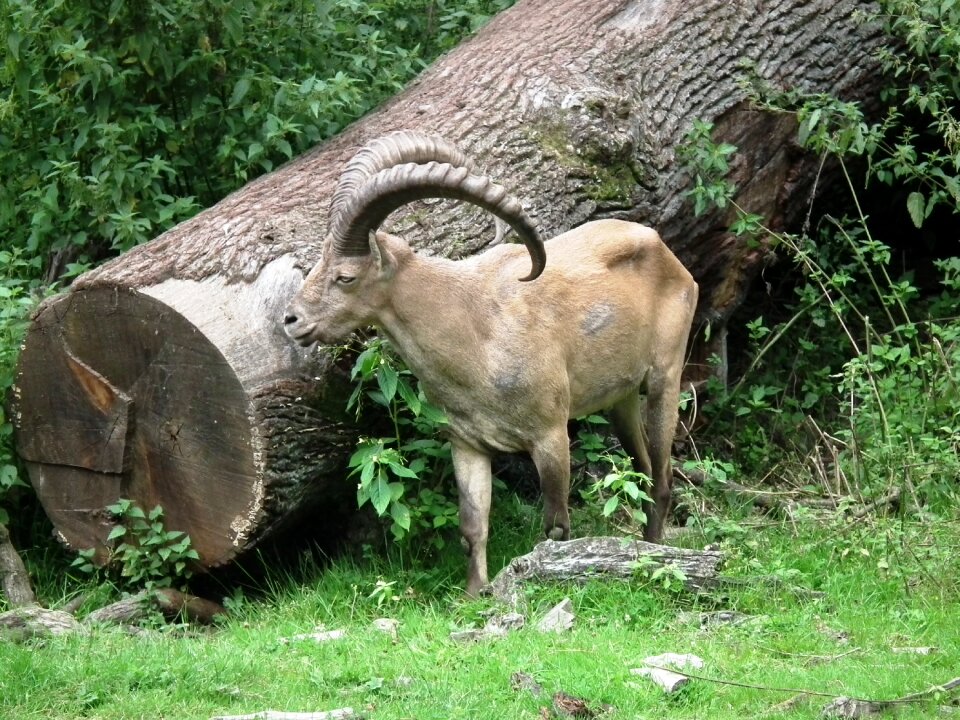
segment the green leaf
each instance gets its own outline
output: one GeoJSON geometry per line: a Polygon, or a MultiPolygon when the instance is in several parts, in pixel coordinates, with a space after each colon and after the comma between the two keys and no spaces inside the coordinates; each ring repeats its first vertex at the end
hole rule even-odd
{"type": "Polygon", "coordinates": [[[373,479],[378,465],[374,462],[369,462],[362,467],[360,481],[360,485],[364,487],[368,487],[373,479]]]}
{"type": "Polygon", "coordinates": [[[606,501],[603,508],[602,513],[604,517],[609,517],[617,508],[619,504],[619,500],[615,495],[606,501]]]}
{"type": "Polygon", "coordinates": [[[384,515],[391,501],[391,490],[390,485],[385,476],[386,474],[382,471],[377,474],[377,478],[371,485],[370,499],[379,517],[384,515]]]}
{"type": "Polygon", "coordinates": [[[249,75],[244,75],[235,84],[230,98],[229,105],[231,107],[238,107],[250,89],[251,83],[251,79],[249,75]]]}
{"type": "Polygon", "coordinates": [[[382,395],[387,403],[391,402],[396,395],[398,384],[398,374],[396,370],[387,364],[382,364],[377,370],[377,379],[382,395]]]}
{"type": "Polygon", "coordinates": [[[379,346],[374,345],[364,350],[357,358],[351,372],[351,379],[356,379],[359,377],[364,380],[371,375],[374,368],[380,359],[380,353],[379,346]]]}
{"type": "Polygon", "coordinates": [[[107,537],[107,541],[108,541],[124,536],[127,532],[127,528],[123,526],[118,525],[113,528],[107,537]]]}
{"type": "Polygon", "coordinates": [[[396,477],[400,477],[413,479],[417,479],[418,477],[417,473],[401,464],[391,462],[389,465],[390,469],[396,477]]]}
{"type": "Polygon", "coordinates": [[[922,227],[925,216],[926,202],[923,194],[919,192],[915,191],[910,193],[907,199],[907,208],[912,221],[917,228],[922,227]]]}
{"type": "Polygon", "coordinates": [[[348,462],[348,466],[354,468],[363,466],[372,462],[373,457],[383,452],[383,442],[379,441],[365,440],[361,444],[353,454],[348,462]]]}
{"type": "Polygon", "coordinates": [[[411,515],[408,506],[404,504],[395,502],[391,505],[390,512],[392,518],[396,524],[406,531],[409,531],[411,523],[411,515]]]}
{"type": "Polygon", "coordinates": [[[19,60],[19,51],[22,40],[22,35],[16,31],[7,36],[7,45],[14,60],[19,60]]]}
{"type": "Polygon", "coordinates": [[[404,403],[414,416],[419,416],[421,408],[421,402],[417,394],[413,389],[405,378],[401,377],[398,380],[397,391],[404,403]]]}

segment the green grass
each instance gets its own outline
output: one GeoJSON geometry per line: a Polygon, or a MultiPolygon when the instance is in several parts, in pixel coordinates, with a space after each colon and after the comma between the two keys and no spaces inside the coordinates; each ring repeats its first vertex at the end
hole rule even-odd
{"type": "MultiPolygon", "coordinates": [[[[759,718],[800,689],[878,699],[901,697],[953,679],[960,664],[957,555],[960,525],[956,520],[907,524],[888,519],[856,524],[809,522],[748,528],[741,539],[722,541],[728,554],[727,573],[740,576],[777,575],[793,585],[824,592],[822,599],[801,599],[788,588],[750,585],[724,596],[698,598],[670,593],[641,578],[629,583],[533,587],[527,595],[527,626],[502,638],[461,645],[449,639],[450,631],[484,624],[483,611],[496,607],[491,600],[463,600],[459,547],[429,558],[381,557],[358,561],[340,560],[323,569],[307,555],[294,569],[276,570],[232,605],[231,619],[215,629],[172,628],[134,637],[114,629],[23,644],[0,643],[0,718],[202,718],[270,709],[307,712],[349,706],[371,718],[535,718],[557,690],[586,699],[594,709],[609,703],[621,718],[759,718]],[[670,698],[631,671],[647,656],[664,652],[693,652],[705,660],[704,676],[765,689],[697,680],[670,698]],[[537,618],[565,596],[572,598],[577,616],[573,631],[560,635],[542,635],[533,626],[537,618]],[[703,628],[685,613],[731,608],[753,616],[747,623],[703,628]],[[346,630],[346,638],[325,643],[280,641],[321,627],[346,630]],[[511,688],[511,674],[518,670],[535,677],[547,694],[541,698],[511,688]],[[380,616],[400,621],[396,640],[370,626],[380,616]],[[894,653],[893,647],[936,646],[936,653],[926,656],[894,653]]],[[[535,510],[506,502],[495,518],[494,565],[529,549],[536,536],[535,510]]],[[[816,718],[829,698],[809,697],[775,717],[816,718]]],[[[929,717],[937,711],[930,702],[898,708],[897,719],[929,717]]],[[[64,595],[77,590],[60,579],[40,591],[64,595]]]]}

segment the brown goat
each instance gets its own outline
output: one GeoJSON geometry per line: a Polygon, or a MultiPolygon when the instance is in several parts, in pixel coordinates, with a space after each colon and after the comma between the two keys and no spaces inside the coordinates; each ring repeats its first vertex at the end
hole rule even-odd
{"type": "Polygon", "coordinates": [[[670,453],[678,416],[681,374],[699,286],[652,228],[615,219],[590,222],[544,243],[517,200],[487,179],[473,174],[467,160],[455,147],[436,137],[401,131],[378,139],[359,151],[343,173],[334,197],[323,255],[289,305],[284,320],[286,332],[300,344],[339,342],[359,327],[373,325],[381,329],[420,380],[427,396],[447,413],[459,497],[461,531],[469,556],[467,592],[475,595],[488,581],[486,551],[491,493],[491,455],[495,452],[528,451],[540,475],[546,532],[551,539],[569,538],[568,494],[570,474],[567,419],[611,408],[614,429],[637,470],[652,478],[651,502],[645,502],[645,539],[658,542],[669,507],[671,486],[670,453]],[[388,214],[405,203],[427,197],[453,197],[484,207],[515,229],[526,246],[500,245],[461,262],[419,255],[401,238],[376,230],[388,214]],[[519,282],[529,253],[534,269],[519,282]]]}

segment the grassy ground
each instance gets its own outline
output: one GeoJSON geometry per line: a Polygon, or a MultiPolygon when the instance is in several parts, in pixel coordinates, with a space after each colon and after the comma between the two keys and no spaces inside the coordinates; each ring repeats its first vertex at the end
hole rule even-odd
{"type": "MultiPolygon", "coordinates": [[[[462,645],[450,639],[450,631],[483,625],[483,612],[496,608],[491,600],[464,601],[458,587],[462,571],[458,547],[433,558],[338,561],[323,569],[308,553],[295,568],[275,572],[244,593],[229,589],[231,618],[214,630],[174,628],[134,637],[108,628],[90,634],[18,644],[0,642],[0,718],[203,718],[269,709],[306,712],[350,706],[370,719],[538,718],[557,690],[585,699],[593,709],[613,706],[612,718],[816,718],[830,698],[809,696],[779,707],[803,690],[873,699],[897,698],[952,679],[960,666],[957,553],[960,542],[960,522],[903,523],[893,520],[752,525],[746,520],[725,522],[728,573],[744,577],[775,575],[787,581],[782,587],[749,583],[735,592],[699,598],[675,594],[642,577],[630,583],[532,587],[527,598],[527,626],[502,638],[462,645]],[[666,696],[646,680],[629,674],[646,656],[666,652],[695,653],[707,662],[701,673],[720,682],[695,680],[674,696],[666,696]],[[572,599],[577,616],[573,630],[561,635],[538,633],[533,622],[566,595],[572,599]],[[697,613],[721,608],[734,609],[752,616],[745,623],[701,628],[697,613]],[[346,630],[345,638],[324,643],[280,641],[319,627],[346,630]],[[519,670],[531,676],[544,688],[543,697],[511,687],[511,675],[519,670]],[[370,627],[381,616],[400,621],[396,638],[370,627]],[[930,655],[896,652],[894,648],[935,646],[930,655]],[[825,593],[819,600],[797,595],[789,585],[825,593]]],[[[504,502],[496,519],[492,566],[529,549],[537,534],[533,510],[504,502]]],[[[938,713],[932,701],[897,707],[896,718],[923,718],[938,713]]],[[[42,593],[65,595],[77,587],[39,574],[42,593]]],[[[704,537],[691,537],[684,543],[703,544],[704,537]]]]}

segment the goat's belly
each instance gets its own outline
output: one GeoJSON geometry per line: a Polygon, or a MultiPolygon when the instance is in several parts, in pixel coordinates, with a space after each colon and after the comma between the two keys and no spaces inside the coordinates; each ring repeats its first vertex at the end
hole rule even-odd
{"type": "Polygon", "coordinates": [[[511,453],[529,450],[529,439],[526,433],[515,427],[504,417],[509,414],[497,415],[486,413],[471,413],[467,415],[460,415],[447,411],[449,432],[464,442],[480,450],[511,453]]]}
{"type": "Polygon", "coordinates": [[[634,368],[626,369],[619,373],[604,373],[598,369],[593,372],[582,373],[580,377],[575,376],[571,378],[570,418],[580,417],[610,408],[628,394],[637,392],[644,387],[649,370],[649,364],[639,362],[634,368]]]}

